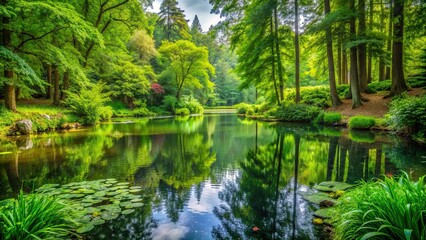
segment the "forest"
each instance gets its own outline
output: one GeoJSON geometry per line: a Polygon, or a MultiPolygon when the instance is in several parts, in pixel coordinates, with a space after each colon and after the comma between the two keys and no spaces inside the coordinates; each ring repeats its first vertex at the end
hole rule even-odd
{"type": "Polygon", "coordinates": [[[424,1],[312,1],[251,1],[211,0],[212,13],[220,14],[222,21],[204,32],[196,15],[190,27],[184,12],[175,0],[162,1],[159,13],[150,12],[151,1],[122,0],[86,1],[30,1],[8,0],[2,2],[1,64],[3,69],[0,85],[5,109],[15,112],[20,99],[46,99],[45,103],[55,106],[66,106],[79,116],[96,116],[93,120],[83,120],[83,124],[92,124],[109,116],[131,115],[138,116],[201,113],[203,106],[232,106],[239,103],[261,103],[278,106],[289,103],[313,104],[322,108],[341,105],[343,99],[352,99],[351,108],[357,108],[370,99],[360,94],[388,90],[385,98],[400,95],[413,87],[424,87],[426,74],[425,25],[425,5],[424,1]],[[104,110],[105,116],[90,110],[90,103],[104,110]],[[84,103],[89,95],[94,99],[84,103]],[[313,86],[323,86],[327,88],[311,88],[313,86]]]}

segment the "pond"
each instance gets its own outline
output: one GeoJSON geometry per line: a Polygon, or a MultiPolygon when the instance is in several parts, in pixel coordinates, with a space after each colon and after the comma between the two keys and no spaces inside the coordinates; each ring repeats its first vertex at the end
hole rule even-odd
{"type": "Polygon", "coordinates": [[[179,118],[122,120],[87,129],[33,136],[29,138],[13,138],[0,143],[0,199],[14,196],[22,187],[28,192],[47,183],[67,183],[110,178],[128,182],[143,189],[143,206],[131,214],[122,216],[95,228],[86,238],[91,239],[322,239],[322,229],[312,225],[312,214],[318,207],[303,200],[301,194],[320,182],[331,180],[354,183],[360,180],[395,174],[400,170],[407,171],[415,179],[426,173],[426,149],[388,134],[290,124],[258,122],[239,118],[231,114],[179,118]]]}

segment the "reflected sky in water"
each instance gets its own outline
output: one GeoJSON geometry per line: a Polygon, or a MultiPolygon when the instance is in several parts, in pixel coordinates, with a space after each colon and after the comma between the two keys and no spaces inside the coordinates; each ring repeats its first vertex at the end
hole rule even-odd
{"type": "Polygon", "coordinates": [[[76,131],[39,135],[28,138],[13,138],[0,143],[0,198],[11,197],[18,193],[21,186],[28,192],[46,183],[66,183],[109,178],[115,178],[143,188],[144,206],[129,215],[122,216],[95,229],[87,238],[92,239],[323,239],[322,229],[312,225],[312,214],[318,207],[310,204],[301,197],[302,192],[311,191],[311,187],[323,181],[343,181],[353,183],[360,180],[396,174],[402,169],[410,173],[415,178],[426,173],[425,150],[418,146],[389,135],[343,129],[278,123],[264,123],[238,118],[234,115],[208,115],[201,117],[127,120],[76,131]]]}

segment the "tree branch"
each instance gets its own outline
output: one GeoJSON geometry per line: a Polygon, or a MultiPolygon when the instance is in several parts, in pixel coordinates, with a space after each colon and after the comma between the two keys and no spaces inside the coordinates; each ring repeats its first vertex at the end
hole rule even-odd
{"type": "Polygon", "coordinates": [[[69,27],[61,27],[53,29],[51,31],[47,32],[40,36],[36,37],[28,33],[22,33],[31,37],[21,42],[14,50],[14,51],[18,51],[23,45],[30,41],[37,40],[41,39],[55,32],[69,27]]]}

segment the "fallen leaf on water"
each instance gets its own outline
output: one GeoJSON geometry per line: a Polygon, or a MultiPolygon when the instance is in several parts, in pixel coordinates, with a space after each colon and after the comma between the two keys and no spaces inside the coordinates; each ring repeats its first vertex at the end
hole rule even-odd
{"type": "Polygon", "coordinates": [[[256,226],[252,228],[254,232],[255,231],[256,232],[260,230],[261,229],[256,226]]]}

